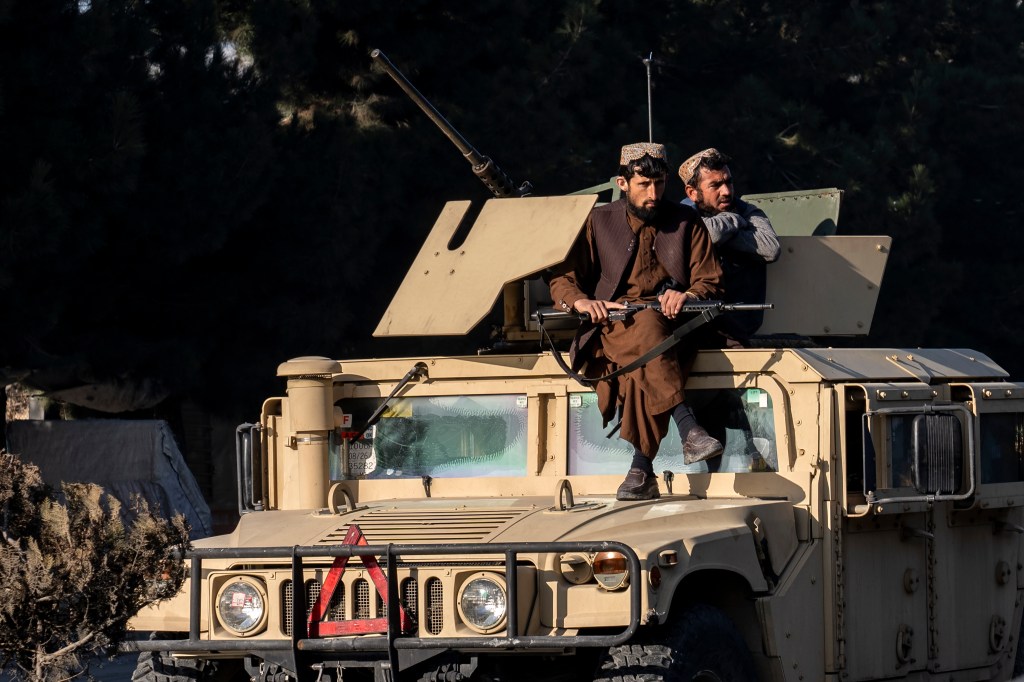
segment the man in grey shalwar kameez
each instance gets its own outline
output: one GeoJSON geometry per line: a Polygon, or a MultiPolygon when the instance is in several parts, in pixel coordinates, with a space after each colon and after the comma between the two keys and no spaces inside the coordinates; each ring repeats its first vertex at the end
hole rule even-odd
{"type": "MultiPolygon", "coordinates": [[[[766,265],[779,259],[780,247],[777,236],[766,214],[760,209],[742,200],[735,194],[732,174],[728,165],[730,158],[711,147],[690,157],[679,167],[679,174],[684,183],[688,201],[699,210],[713,242],[722,268],[726,303],[765,303],[766,265]]],[[[745,311],[723,316],[719,321],[719,328],[724,336],[725,347],[744,347],[763,322],[763,311],[745,311]]]]}

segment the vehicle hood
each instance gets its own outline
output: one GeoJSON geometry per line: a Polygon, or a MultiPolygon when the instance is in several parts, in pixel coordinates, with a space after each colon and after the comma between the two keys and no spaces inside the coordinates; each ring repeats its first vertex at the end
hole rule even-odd
{"type": "MultiPolygon", "coordinates": [[[[758,526],[758,542],[766,538],[774,571],[780,573],[798,545],[792,502],[746,498],[701,498],[675,495],[648,502],[620,502],[611,497],[581,497],[568,509],[553,508],[550,498],[531,497],[488,499],[415,499],[372,502],[343,513],[296,511],[257,512],[244,515],[226,543],[232,547],[313,546],[342,544],[351,524],[357,525],[370,545],[498,543],[504,542],[619,541],[635,549],[641,558],[670,548],[689,556],[700,546],[719,543],[747,545],[755,541],[754,526],[758,526]]],[[[195,546],[225,546],[225,537],[196,541],[195,546]]]]}

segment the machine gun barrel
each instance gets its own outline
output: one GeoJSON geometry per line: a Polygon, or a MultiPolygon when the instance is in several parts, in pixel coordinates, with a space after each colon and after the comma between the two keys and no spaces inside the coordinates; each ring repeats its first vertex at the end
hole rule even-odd
{"type": "Polygon", "coordinates": [[[452,142],[470,163],[474,173],[491,191],[498,198],[519,197],[527,195],[532,191],[532,184],[525,182],[517,188],[513,180],[488,157],[479,153],[437,110],[392,63],[379,49],[373,49],[370,55],[441,130],[452,142]]]}

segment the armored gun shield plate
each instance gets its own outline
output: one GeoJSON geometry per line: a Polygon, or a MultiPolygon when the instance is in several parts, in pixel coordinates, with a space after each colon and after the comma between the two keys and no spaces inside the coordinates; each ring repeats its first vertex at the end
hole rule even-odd
{"type": "Polygon", "coordinates": [[[836,233],[843,191],[836,188],[824,188],[811,190],[744,195],[742,199],[756,206],[765,212],[779,236],[830,236],[836,233]]]}
{"type": "Polygon", "coordinates": [[[766,300],[775,304],[775,309],[767,312],[758,334],[795,334],[807,336],[864,335],[869,332],[892,239],[884,236],[780,236],[781,255],[778,262],[768,266],[766,300]]]}
{"type": "Polygon", "coordinates": [[[470,201],[454,201],[446,204],[403,282],[375,331],[374,336],[453,335],[466,334],[488,314],[505,284],[529,276],[564,260],[598,197],[592,194],[555,197],[532,197],[488,200],[463,243],[449,250],[449,243],[469,210],[470,201]]]}

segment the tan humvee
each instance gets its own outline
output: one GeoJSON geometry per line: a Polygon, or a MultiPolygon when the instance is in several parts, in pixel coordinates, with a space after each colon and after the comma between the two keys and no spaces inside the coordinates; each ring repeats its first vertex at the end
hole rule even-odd
{"type": "MultiPolygon", "coordinates": [[[[507,680],[511,679],[606,680],[972,680],[1012,678],[1020,630],[1024,517],[1024,388],[987,357],[969,350],[769,347],[700,353],[686,390],[701,422],[727,444],[719,461],[684,466],[678,436],[667,439],[655,461],[663,496],[656,501],[616,502],[614,492],[628,466],[630,449],[603,428],[592,391],[567,378],[547,352],[343,361],[302,357],[280,365],[287,393],[265,401],[258,424],[239,427],[240,522],[232,534],[196,542],[190,581],[175,599],[136,617],[134,630],[162,632],[162,640],[145,642],[135,680],[507,680]]],[[[466,209],[464,201],[447,205],[377,333],[463,334],[484,316],[499,295],[532,290],[519,281],[562,259],[596,197],[491,199],[461,247],[450,251],[448,241],[466,209]]],[[[781,262],[771,267],[765,330],[816,336],[867,333],[890,241],[884,237],[784,236],[781,262]]],[[[813,195],[779,195],[787,211],[773,213],[771,197],[759,197],[777,224],[799,222],[801,201],[820,208],[813,195]]],[[[525,339],[537,333],[523,304],[506,306],[507,328],[525,339]]],[[[801,233],[814,233],[817,217],[801,233]]]]}

